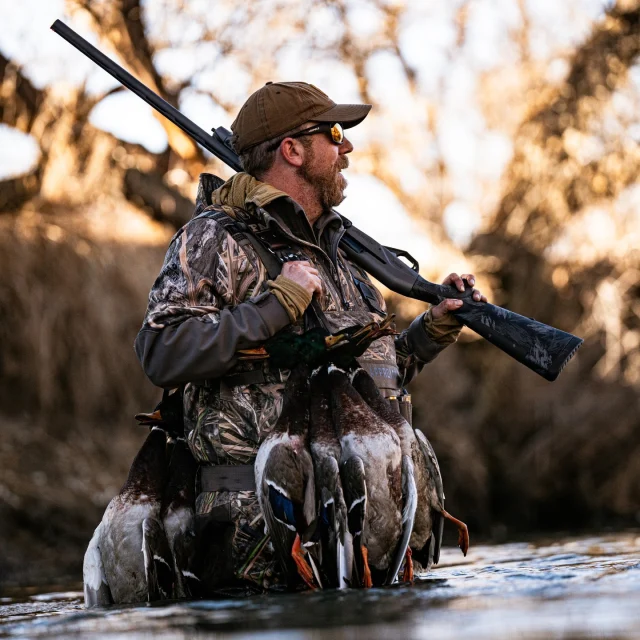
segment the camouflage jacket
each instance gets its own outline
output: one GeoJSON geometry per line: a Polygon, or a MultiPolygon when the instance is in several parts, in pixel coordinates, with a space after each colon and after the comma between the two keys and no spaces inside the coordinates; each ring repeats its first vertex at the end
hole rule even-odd
{"type": "MultiPolygon", "coordinates": [[[[185,433],[194,456],[201,464],[252,464],[261,441],[271,431],[281,412],[283,387],[289,372],[270,369],[266,362],[238,361],[237,351],[258,346],[280,330],[303,331],[303,320],[293,326],[284,308],[266,286],[269,276],[251,244],[239,242],[208,214],[219,210],[258,229],[265,229],[311,261],[320,272],[323,290],[318,302],[332,331],[384,317],[385,301],[364,273],[348,262],[338,245],[344,231],[340,216],[332,210],[321,217],[312,229],[299,205],[284,195],[260,207],[261,197],[248,198],[243,208],[228,204],[208,205],[212,200],[210,176],[202,175],[195,217],[176,233],[170,244],[162,269],[152,288],[145,320],[134,347],[148,377],[155,385],[169,389],[184,384],[185,433]],[[365,284],[366,299],[359,281],[365,284]]],[[[359,359],[386,395],[395,395],[423,366],[445,347],[434,342],[425,331],[421,316],[398,336],[380,339],[359,359]]],[[[197,507],[200,513],[223,507],[230,521],[255,524],[260,517],[254,492],[200,494],[197,507]]],[[[246,564],[247,549],[234,549],[236,569],[246,564]]]]}

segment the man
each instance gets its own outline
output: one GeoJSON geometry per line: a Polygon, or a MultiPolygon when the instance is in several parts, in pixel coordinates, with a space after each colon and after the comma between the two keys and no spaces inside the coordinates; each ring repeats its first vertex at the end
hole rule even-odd
{"type": "MultiPolygon", "coordinates": [[[[302,82],[268,83],[249,97],[232,125],[234,144],[245,170],[209,194],[203,181],[197,215],[173,237],[161,272],[152,289],[146,318],[136,341],[136,352],[149,379],[162,388],[184,387],[184,425],[191,451],[203,467],[201,492],[197,500],[197,513],[207,525],[203,578],[209,590],[249,584],[261,589],[279,582],[278,571],[264,531],[264,524],[251,483],[242,486],[244,469],[250,471],[260,443],[273,427],[282,408],[282,391],[289,372],[271,369],[266,361],[239,360],[238,351],[255,348],[282,329],[302,331],[309,317],[321,317],[331,331],[385,317],[384,300],[364,273],[348,262],[338,246],[343,232],[341,217],[332,209],[342,201],[347,183],[341,172],[349,166],[348,154],[354,149],[343,131],[362,122],[372,105],[337,105],[316,87],[302,82]],[[264,253],[303,258],[283,263],[280,275],[269,274],[264,253]],[[226,222],[238,221],[253,239],[248,242],[226,222]],[[209,469],[230,473],[223,481],[209,469]]],[[[461,326],[451,314],[462,302],[447,299],[416,319],[406,332],[374,342],[359,362],[370,372],[385,395],[397,395],[416,373],[457,337],[461,326]]],[[[474,285],[474,277],[451,274],[444,282],[464,289],[463,279],[474,285]]],[[[484,299],[479,292],[473,293],[476,300],[484,299]]]]}

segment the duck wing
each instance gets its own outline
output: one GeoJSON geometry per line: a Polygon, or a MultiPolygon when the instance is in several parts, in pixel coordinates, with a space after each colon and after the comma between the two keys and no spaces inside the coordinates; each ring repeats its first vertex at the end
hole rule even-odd
{"type": "Polygon", "coordinates": [[[310,414],[310,448],[314,466],[316,493],[319,506],[318,525],[313,539],[318,543],[320,562],[329,585],[338,588],[344,588],[350,584],[352,561],[352,543],[347,524],[347,510],[340,477],[339,460],[341,456],[341,450],[331,413],[327,384],[326,367],[322,368],[312,374],[310,386],[311,397],[310,414]]]}
{"type": "Polygon", "coordinates": [[[280,437],[276,436],[263,442],[256,459],[256,484],[258,496],[269,534],[279,559],[292,583],[298,570],[298,564],[292,556],[292,550],[298,538],[305,541],[310,538],[316,519],[315,489],[313,465],[310,454],[303,448],[293,447],[288,436],[280,437]]]}
{"type": "Polygon", "coordinates": [[[102,523],[100,523],[96,529],[85,553],[83,565],[84,599],[86,608],[101,606],[107,606],[113,604],[113,600],[104,570],[100,548],[99,544],[102,532],[102,523]]]}
{"type": "Polygon", "coordinates": [[[178,599],[186,598],[188,599],[197,597],[201,590],[200,585],[200,580],[193,572],[194,559],[196,552],[195,525],[195,518],[188,522],[184,528],[173,540],[173,555],[175,574],[175,578],[174,597],[178,599]]]}
{"type": "Polygon", "coordinates": [[[341,484],[339,466],[336,458],[329,454],[316,461],[314,472],[316,479],[316,490],[319,494],[319,512],[316,531],[313,538],[321,544],[320,558],[324,573],[327,577],[329,585],[335,588],[345,588],[349,585],[351,578],[352,556],[352,538],[349,534],[347,522],[347,510],[341,484]]]}
{"type": "Polygon", "coordinates": [[[424,434],[420,429],[414,429],[415,434],[424,458],[424,460],[431,486],[432,501],[437,503],[431,505],[432,521],[432,531],[430,544],[428,552],[428,558],[427,567],[433,564],[438,564],[442,543],[444,523],[444,518],[443,514],[445,498],[443,486],[443,482],[438,462],[432,446],[424,434]]]}
{"type": "Polygon", "coordinates": [[[174,444],[169,466],[168,481],[164,492],[161,513],[162,523],[172,555],[175,581],[174,588],[174,598],[178,599],[195,597],[200,591],[198,578],[193,571],[196,551],[195,514],[195,484],[197,465],[184,438],[177,438],[174,444]]]}
{"type": "Polygon", "coordinates": [[[389,568],[389,570],[385,584],[393,584],[397,579],[400,568],[406,556],[407,562],[411,562],[410,558],[409,543],[413,529],[418,501],[418,496],[414,473],[414,466],[410,456],[402,455],[402,485],[403,501],[402,524],[402,535],[399,541],[389,568]]]}
{"type": "Polygon", "coordinates": [[[371,576],[363,543],[363,535],[365,527],[367,511],[367,491],[365,477],[365,468],[363,460],[357,456],[353,456],[344,462],[340,471],[344,497],[347,509],[347,521],[348,529],[352,539],[351,546],[352,546],[353,568],[355,572],[356,585],[351,582],[352,586],[372,586],[371,576]]]}
{"type": "Polygon", "coordinates": [[[174,575],[171,551],[162,525],[158,519],[151,517],[146,517],[142,523],[142,550],[144,558],[145,573],[149,602],[171,598],[173,593],[174,575]]]}

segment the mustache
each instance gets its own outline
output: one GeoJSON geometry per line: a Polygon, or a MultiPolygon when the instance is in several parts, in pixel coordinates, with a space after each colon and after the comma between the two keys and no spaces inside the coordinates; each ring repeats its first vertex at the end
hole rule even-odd
{"type": "Polygon", "coordinates": [[[336,165],[339,171],[347,168],[349,167],[349,159],[346,155],[344,156],[339,156],[336,165]]]}

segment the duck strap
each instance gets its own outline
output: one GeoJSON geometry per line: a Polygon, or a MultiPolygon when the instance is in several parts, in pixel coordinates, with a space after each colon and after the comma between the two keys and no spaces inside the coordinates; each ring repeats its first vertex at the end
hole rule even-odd
{"type": "MultiPolygon", "coordinates": [[[[213,220],[221,225],[242,248],[250,244],[258,257],[265,267],[270,280],[275,280],[281,272],[283,263],[300,259],[300,255],[273,232],[269,229],[261,230],[254,230],[244,223],[233,218],[223,210],[216,205],[210,205],[193,219],[205,218],[213,220]]],[[[314,298],[305,312],[306,329],[316,326],[328,329],[326,319],[318,301],[314,298]]]]}

